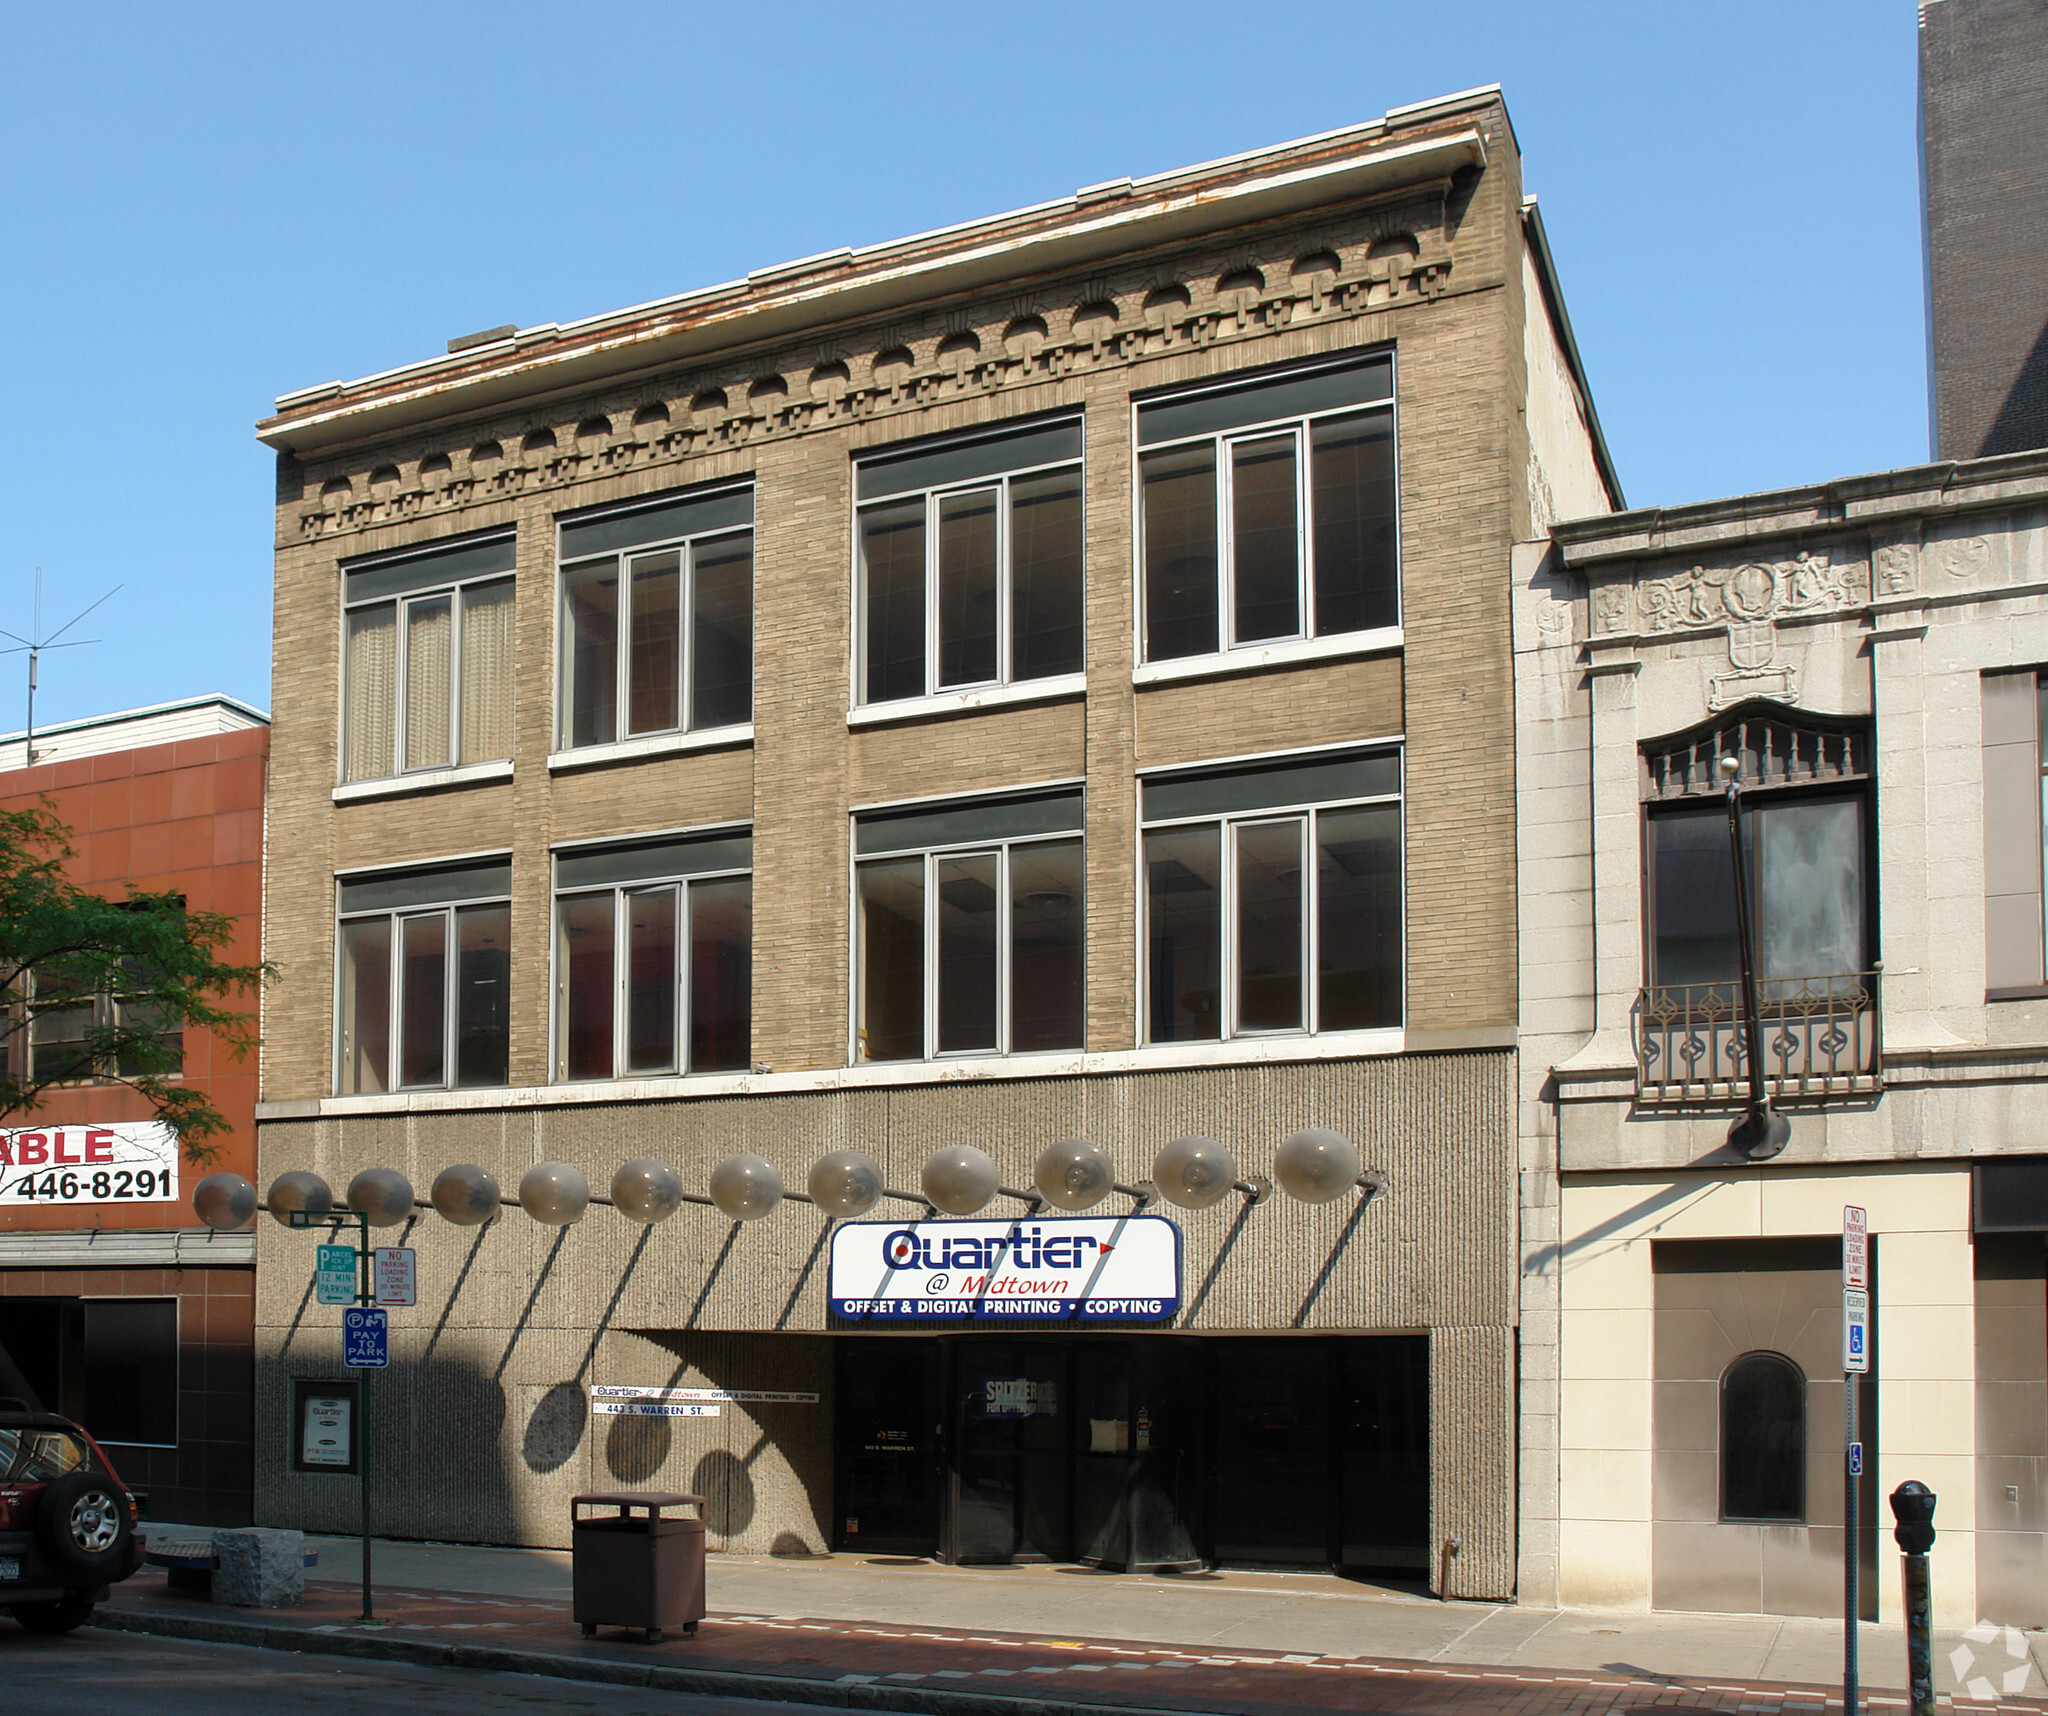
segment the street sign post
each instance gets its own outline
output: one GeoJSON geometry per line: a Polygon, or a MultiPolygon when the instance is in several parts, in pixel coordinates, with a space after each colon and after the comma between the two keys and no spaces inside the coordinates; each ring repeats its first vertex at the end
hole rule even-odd
{"type": "Polygon", "coordinates": [[[1858,1622],[1860,1610],[1860,1485],[1864,1464],[1859,1411],[1860,1378],[1869,1370],[1868,1217],[1862,1206],[1845,1206],[1843,1213],[1843,1359],[1845,1431],[1844,1482],[1844,1716],[1859,1716],[1858,1622]]]}
{"type": "Polygon", "coordinates": [[[324,1244],[317,1247],[315,1285],[317,1302],[346,1304],[343,1321],[343,1363],[358,1372],[356,1442],[362,1548],[362,1625],[378,1625],[373,1610],[370,1486],[371,1448],[370,1371],[388,1367],[388,1318],[383,1303],[416,1303],[415,1253],[409,1248],[376,1248],[376,1255],[404,1259],[393,1267],[392,1287],[405,1289],[405,1298],[380,1296],[374,1272],[366,1213],[338,1208],[329,1212],[291,1210],[288,1225],[300,1229],[324,1223],[334,1229],[351,1222],[357,1229],[354,1245],[324,1244]]]}
{"type": "Polygon", "coordinates": [[[380,1306],[414,1306],[417,1302],[417,1280],[416,1251],[408,1247],[379,1247],[374,1250],[372,1270],[374,1302],[380,1306]]]}

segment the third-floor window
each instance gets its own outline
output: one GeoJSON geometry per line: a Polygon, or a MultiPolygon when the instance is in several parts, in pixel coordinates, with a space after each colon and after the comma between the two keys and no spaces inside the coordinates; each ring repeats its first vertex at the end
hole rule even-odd
{"type": "Polygon", "coordinates": [[[557,744],[566,751],[633,739],[735,727],[752,719],[753,495],[750,487],[679,497],[560,520],[561,601],[557,744]]]}
{"type": "Polygon", "coordinates": [[[1143,613],[1144,657],[1151,662],[1394,627],[1399,624],[1392,357],[1381,355],[1153,399],[1137,406],[1144,576],[1143,613]]]}
{"type": "Polygon", "coordinates": [[[1076,420],[864,461],[856,471],[859,591],[857,697],[861,704],[876,704],[1082,672],[1082,428],[1076,420]]]}

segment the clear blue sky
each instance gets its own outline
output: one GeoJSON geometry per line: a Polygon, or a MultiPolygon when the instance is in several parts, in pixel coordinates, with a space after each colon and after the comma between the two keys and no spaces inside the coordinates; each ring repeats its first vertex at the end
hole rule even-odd
{"type": "MultiPolygon", "coordinates": [[[[859,245],[1343,125],[1434,95],[1500,81],[1544,212],[1598,407],[1631,504],[1675,503],[1913,463],[1927,457],[1912,0],[1722,0],[1711,6],[1588,0],[1463,0],[1458,6],[1037,3],[537,5],[527,0],[366,0],[320,7],[193,3],[12,7],[0,23],[0,142],[7,165],[0,243],[7,334],[0,376],[0,627],[26,633],[37,565],[52,626],[117,582],[126,588],[77,633],[106,641],[46,657],[37,718],[54,721],[217,689],[268,706],[271,459],[250,432],[278,393],[435,354],[453,334],[596,314],[843,244],[859,245]]],[[[20,727],[22,673],[0,657],[0,730],[20,727]]]]}

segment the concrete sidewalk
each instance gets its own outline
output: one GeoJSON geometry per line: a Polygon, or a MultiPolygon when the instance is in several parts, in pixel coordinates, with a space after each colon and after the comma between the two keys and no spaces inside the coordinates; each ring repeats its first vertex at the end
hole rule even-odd
{"type": "MultiPolygon", "coordinates": [[[[732,1619],[822,1618],[857,1625],[1027,1632],[1078,1640],[1133,1641],[1183,1649],[1245,1649],[1294,1655],[1695,1680],[1703,1677],[1823,1687],[1840,1685],[1843,1638],[1839,1620],[1656,1612],[1562,1611],[1435,1599],[1331,1576],[1240,1572],[1157,1576],[1115,1575],[1077,1567],[1020,1566],[963,1568],[904,1558],[840,1554],[803,1560],[713,1555],[708,1570],[709,1608],[732,1619]]],[[[379,1589],[477,1594],[566,1606],[571,1593],[568,1552],[376,1541],[372,1566],[379,1589]]],[[[1944,1630],[1936,1638],[1936,1690],[1959,1691],[1951,1656],[1964,1645],[2001,1696],[2048,1697],[2048,1633],[2020,1634],[2027,1654],[2011,1662],[2003,1638],[1984,1644],[1944,1630]],[[2006,1687],[2005,1677],[2023,1667],[2024,1684],[2006,1687]]],[[[1863,1686],[1897,1692],[1906,1684],[1903,1628],[1889,1621],[1859,1628],[1863,1686]]],[[[338,1585],[360,1575],[358,1539],[308,1538],[321,1554],[317,1579],[338,1585]]]]}

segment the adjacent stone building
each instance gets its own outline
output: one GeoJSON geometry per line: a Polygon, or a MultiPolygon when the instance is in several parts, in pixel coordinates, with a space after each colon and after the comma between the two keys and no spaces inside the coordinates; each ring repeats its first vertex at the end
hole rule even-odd
{"type": "Polygon", "coordinates": [[[2048,1624],[2048,986],[2043,937],[2043,738],[2048,726],[2048,453],[1908,469],[1724,501],[1575,520],[1517,551],[1514,648],[1522,915],[1523,1365],[1521,1590],[1528,1602],[1839,1615],[1844,1564],[1843,1208],[1867,1208],[1872,1259],[1870,1371],[1860,1390],[1866,1616],[1896,1615],[1898,1566],[1880,1497],[1915,1478],[1939,1495],[1933,1583],[1938,1623],[2048,1624]],[[1723,758],[1738,758],[1767,1088],[1791,1122],[1783,1152],[1752,1161],[1727,1140],[1748,1088],[1723,758]]]}
{"type": "MultiPolygon", "coordinates": [[[[1382,120],[860,251],[837,251],[612,315],[455,341],[446,356],[284,397],[260,435],[278,454],[275,717],[266,926],[285,979],[266,1025],[261,1174],[401,1169],[420,1196],[452,1165],[485,1168],[508,1199],[534,1164],[572,1164],[600,1195],[627,1159],[659,1158],[698,1196],[735,1153],[764,1157],[793,1191],[828,1151],[862,1150],[908,1198],[839,1225],[799,1201],[742,1223],[698,1202],[650,1227],[601,1206],[563,1227],[520,1213],[468,1228],[419,1210],[420,1305],[394,1312],[394,1367],[376,1379],[380,1530],[441,1538],[559,1544],[574,1491],[634,1484],[706,1493],[714,1547],[796,1554],[868,1547],[961,1558],[1380,1566],[1487,1598],[1515,1589],[1516,925],[1510,546],[1619,501],[1503,103],[1491,88],[1395,111],[1382,120]],[[1008,1244],[1071,1261],[1089,1247],[1164,1246],[1144,1293],[1005,1323],[985,1222],[931,1222],[914,1195],[934,1153],[972,1144],[1024,1189],[1044,1148],[1073,1138],[1098,1146],[1127,1188],[1079,1220],[999,1194],[1008,1244]],[[1380,1178],[1322,1205],[1265,1192],[1279,1142],[1304,1126],[1343,1133],[1380,1178]],[[1163,1146],[1198,1135],[1235,1156],[1221,1203],[1130,1212],[1163,1146]],[[902,1321],[906,1279],[974,1299],[902,1321]],[[854,1255],[872,1241],[887,1265],[877,1288],[854,1255]]],[[[349,1402],[334,1312],[309,1300],[309,1236],[260,1219],[258,1506],[275,1524],[350,1526],[356,1486],[300,1433],[308,1401],[349,1402]]]]}

